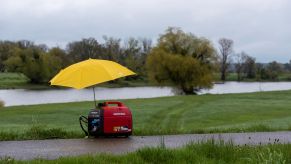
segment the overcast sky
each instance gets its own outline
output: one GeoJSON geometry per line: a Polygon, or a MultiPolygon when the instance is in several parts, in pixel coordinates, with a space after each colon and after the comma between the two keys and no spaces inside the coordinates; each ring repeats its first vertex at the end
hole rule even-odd
{"type": "Polygon", "coordinates": [[[38,44],[43,43],[53,46],[59,46],[64,47],[66,43],[88,37],[93,37],[102,43],[102,36],[105,35],[125,39],[129,37],[144,37],[151,38],[155,41],[162,32],[169,26],[181,27],[184,31],[193,33],[198,36],[203,36],[211,40],[216,47],[218,39],[222,37],[230,38],[234,40],[234,48],[236,52],[244,51],[254,57],[261,62],[268,62],[275,60],[282,62],[288,62],[291,58],[291,1],[287,0],[189,0],[0,0],[0,40],[17,40],[24,39],[33,41],[38,44]]]}

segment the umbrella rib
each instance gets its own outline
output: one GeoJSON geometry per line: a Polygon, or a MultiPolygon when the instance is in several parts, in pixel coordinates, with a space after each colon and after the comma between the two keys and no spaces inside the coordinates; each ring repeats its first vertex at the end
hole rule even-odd
{"type": "Polygon", "coordinates": [[[83,76],[83,71],[81,70],[77,70],[79,69],[75,70],[70,74],[75,75],[79,73],[77,72],[80,72],[80,76],[78,80],[79,80],[79,82],[77,86],[72,88],[81,89],[83,88],[80,86],[83,76]]]}
{"type": "MultiPolygon", "coordinates": [[[[113,77],[110,70],[109,72],[107,69],[107,67],[106,67],[101,63],[99,62],[100,65],[102,65],[103,70],[106,71],[107,75],[109,75],[111,79],[109,79],[105,81],[104,82],[116,79],[116,78],[113,77]]],[[[99,70],[93,67],[94,69],[98,71],[99,70]]]]}

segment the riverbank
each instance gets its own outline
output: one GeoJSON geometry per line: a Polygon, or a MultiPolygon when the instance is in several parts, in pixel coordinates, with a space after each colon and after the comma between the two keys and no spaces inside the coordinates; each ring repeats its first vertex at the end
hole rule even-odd
{"type": "MultiPolygon", "coordinates": [[[[208,95],[194,96],[178,96],[155,98],[122,100],[127,106],[131,108],[133,115],[134,135],[151,135],[174,134],[197,133],[232,132],[245,132],[266,131],[291,130],[291,91],[275,91],[273,92],[265,92],[238,94],[208,95]]],[[[79,126],[78,119],[80,115],[87,115],[88,111],[92,108],[93,102],[88,102],[64,103],[21,106],[16,106],[0,108],[0,140],[13,140],[36,139],[59,138],[80,138],[84,136],[79,126]]]]}
{"type": "MultiPolygon", "coordinates": [[[[282,73],[278,75],[278,78],[273,80],[269,79],[264,79],[266,80],[254,78],[249,79],[251,78],[244,78],[240,81],[243,82],[286,82],[291,81],[291,73],[285,72],[287,73],[282,73]]],[[[234,81],[238,81],[237,78],[238,80],[237,75],[237,73],[228,73],[226,77],[226,82],[234,81]]],[[[217,82],[221,82],[220,78],[220,74],[219,73],[215,73],[214,76],[214,80],[217,82]]]]}
{"type": "MultiPolygon", "coordinates": [[[[47,83],[39,84],[33,84],[29,83],[29,79],[24,75],[19,73],[0,73],[0,89],[22,89],[39,90],[50,89],[65,88],[63,87],[51,86],[47,83]]],[[[132,87],[149,86],[153,86],[153,84],[151,84],[145,80],[139,80],[141,79],[137,80],[129,80],[131,81],[123,80],[118,80],[118,82],[110,82],[99,84],[97,85],[100,87],[114,88],[123,87],[132,87]]]]}
{"type": "MultiPolygon", "coordinates": [[[[51,86],[47,83],[41,84],[31,84],[28,82],[28,78],[24,75],[19,73],[0,73],[0,89],[26,89],[37,90],[52,89],[63,88],[65,87],[61,87],[51,86]]],[[[110,82],[106,83],[98,84],[99,87],[116,88],[121,87],[132,87],[151,86],[157,86],[144,79],[145,80],[138,79],[140,80],[129,80],[131,81],[123,80],[122,79],[117,82],[110,82]]],[[[248,79],[244,79],[240,82],[290,82],[291,80],[291,74],[289,73],[280,74],[277,80],[268,80],[248,79]]],[[[226,82],[235,82],[237,81],[237,77],[236,73],[229,73],[226,79],[226,82]]],[[[214,76],[214,79],[215,83],[224,83],[220,80],[220,76],[217,72],[214,76]]]]}

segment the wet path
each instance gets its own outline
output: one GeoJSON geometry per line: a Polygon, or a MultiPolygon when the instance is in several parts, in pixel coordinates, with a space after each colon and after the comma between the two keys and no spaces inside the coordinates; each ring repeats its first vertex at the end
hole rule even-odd
{"type": "MultiPolygon", "coordinates": [[[[4,141],[0,142],[0,157],[10,157],[21,160],[27,160],[36,158],[55,159],[64,156],[73,156],[85,154],[107,153],[120,154],[135,151],[140,148],[148,146],[153,146],[153,147],[161,145],[161,136],[134,136],[127,138],[110,138],[88,139],[68,139],[46,140],[13,141],[4,141]]],[[[197,134],[175,135],[164,135],[164,142],[166,147],[173,148],[180,147],[190,142],[194,142],[195,143],[205,141],[210,139],[223,140],[226,142],[231,141],[235,144],[241,144],[239,145],[249,144],[253,145],[273,143],[291,143],[291,132],[260,132],[256,133],[234,133],[212,134],[197,134]]]]}

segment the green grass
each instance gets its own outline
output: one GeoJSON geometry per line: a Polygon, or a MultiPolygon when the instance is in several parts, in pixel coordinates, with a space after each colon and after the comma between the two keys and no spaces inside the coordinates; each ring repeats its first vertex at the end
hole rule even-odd
{"type": "Polygon", "coordinates": [[[50,89],[49,85],[45,83],[46,84],[31,84],[29,83],[29,79],[24,75],[20,73],[0,73],[0,89],[50,89]]]}
{"type": "Polygon", "coordinates": [[[283,73],[279,75],[278,80],[281,81],[291,81],[291,73],[283,73]]]}
{"type": "Polygon", "coordinates": [[[12,159],[8,157],[2,159],[1,163],[14,164],[40,164],[45,163],[52,164],[56,163],[60,164],[101,163],[136,163],[140,164],[153,163],[205,163],[215,164],[232,163],[258,164],[262,163],[271,164],[277,164],[291,163],[291,145],[289,144],[283,145],[279,144],[262,146],[237,146],[230,143],[224,143],[222,142],[216,143],[213,141],[208,141],[208,142],[197,144],[190,144],[184,147],[177,149],[171,149],[165,148],[161,146],[154,148],[144,148],[132,153],[121,155],[100,154],[96,155],[86,155],[74,157],[63,157],[59,159],[53,160],[49,160],[37,159],[29,161],[17,161],[12,159]]]}
{"type": "MultiPolygon", "coordinates": [[[[194,133],[231,132],[290,130],[291,125],[291,91],[279,91],[275,92],[267,92],[240,94],[210,95],[192,96],[179,96],[145,99],[140,99],[122,100],[133,112],[134,135],[148,135],[171,134],[194,133]]],[[[18,106],[0,108],[0,140],[40,139],[47,138],[77,138],[83,135],[78,122],[79,115],[87,115],[88,111],[93,107],[93,102],[76,102],[74,103],[46,104],[40,105],[18,106]],[[30,135],[32,130],[36,130],[39,135],[35,137],[30,135]],[[48,130],[57,133],[52,136],[41,135],[49,133],[48,130]]]]}
{"type": "Polygon", "coordinates": [[[0,73],[1,84],[3,81],[3,83],[6,82],[6,83],[11,82],[11,83],[16,82],[27,82],[27,80],[28,80],[26,76],[20,73],[0,73]]]}
{"type": "MultiPolygon", "coordinates": [[[[278,79],[276,80],[261,80],[254,78],[253,79],[245,78],[240,81],[245,82],[254,82],[259,81],[270,82],[287,81],[291,81],[291,73],[290,73],[286,72],[288,73],[283,73],[279,74],[278,79]]],[[[237,81],[237,73],[228,73],[226,77],[226,80],[224,81],[237,81]]],[[[214,76],[214,81],[218,82],[222,81],[220,79],[220,73],[215,73],[214,76]]]]}
{"type": "Polygon", "coordinates": [[[0,88],[13,88],[11,87],[16,86],[25,85],[26,84],[28,80],[27,77],[22,74],[14,73],[0,73],[0,88]]]}

